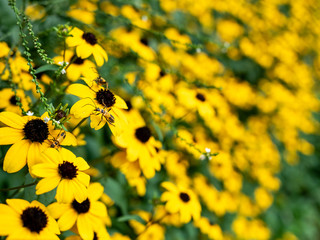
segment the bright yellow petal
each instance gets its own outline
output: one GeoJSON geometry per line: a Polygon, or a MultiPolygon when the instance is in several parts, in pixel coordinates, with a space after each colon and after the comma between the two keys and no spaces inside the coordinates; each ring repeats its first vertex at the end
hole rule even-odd
{"type": "MultiPolygon", "coordinates": [[[[94,99],[96,97],[96,93],[87,86],[82,84],[71,84],[67,89],[67,93],[70,94],[77,96],[84,99],[87,98],[94,99]]],[[[94,105],[94,101],[92,100],[91,99],[91,104],[94,105]]]]}
{"type": "Polygon", "coordinates": [[[91,123],[90,121],[90,127],[96,129],[94,130],[98,130],[102,128],[106,123],[107,122],[105,118],[100,114],[98,115],[94,114],[90,116],[91,123]]]}
{"type": "Polygon", "coordinates": [[[32,142],[30,145],[30,146],[27,157],[27,163],[30,170],[33,165],[34,165],[41,162],[42,161],[42,157],[41,153],[43,150],[41,143],[36,142],[32,142]]]}
{"type": "Polygon", "coordinates": [[[74,225],[76,221],[78,216],[76,212],[72,209],[70,209],[64,213],[60,218],[58,221],[58,225],[59,225],[61,231],[65,231],[71,229],[73,225],[74,225]]]}
{"type": "Polygon", "coordinates": [[[107,215],[107,209],[105,205],[101,202],[97,201],[93,201],[95,202],[90,202],[90,213],[92,213],[94,215],[99,217],[100,218],[106,217],[107,215]]]}
{"type": "Polygon", "coordinates": [[[87,174],[82,172],[78,172],[77,178],[84,186],[88,187],[90,182],[90,176],[87,174]]]}
{"type": "Polygon", "coordinates": [[[19,115],[12,112],[1,112],[0,115],[0,122],[2,122],[6,125],[17,129],[23,129],[24,126],[27,120],[27,119],[20,116],[19,115]]]}
{"type": "Polygon", "coordinates": [[[89,98],[85,98],[78,101],[73,105],[70,111],[70,113],[74,115],[77,118],[85,118],[89,116],[94,111],[95,107],[93,100],[89,98]]]}
{"type": "Polygon", "coordinates": [[[40,180],[36,187],[36,194],[39,195],[50,191],[57,187],[59,183],[61,178],[59,177],[47,177],[41,180],[40,180]]]}
{"type": "MultiPolygon", "coordinates": [[[[100,68],[104,63],[104,60],[102,55],[97,51],[95,50],[94,49],[93,54],[95,61],[100,68]]],[[[99,45],[94,45],[97,46],[99,45]]]]}
{"type": "Polygon", "coordinates": [[[25,210],[30,204],[29,202],[23,199],[7,199],[6,201],[9,206],[15,210],[18,214],[22,214],[23,210],[25,210]]]}
{"type": "Polygon", "coordinates": [[[65,145],[70,146],[70,145],[75,146],[77,145],[77,140],[76,138],[72,133],[66,132],[66,136],[61,143],[61,145],[65,145]]]}
{"type": "Polygon", "coordinates": [[[76,51],[77,55],[82,58],[84,59],[89,57],[92,53],[93,51],[93,47],[89,44],[88,44],[84,43],[86,44],[82,44],[78,46],[77,45],[76,51]]]}
{"type": "Polygon", "coordinates": [[[50,163],[50,166],[59,166],[57,165],[63,162],[63,160],[61,154],[56,149],[52,148],[48,148],[41,154],[43,154],[45,159],[42,160],[42,162],[46,163],[50,163]]]}
{"type": "Polygon", "coordinates": [[[73,36],[72,37],[68,37],[66,38],[66,42],[69,47],[73,47],[83,43],[86,40],[82,39],[83,31],[75,27],[75,28],[72,29],[69,34],[73,36]]]}
{"type": "Polygon", "coordinates": [[[50,204],[47,208],[48,211],[52,217],[56,219],[61,217],[64,213],[71,209],[70,206],[71,208],[70,204],[62,204],[57,202],[53,202],[55,203],[50,204]]]}
{"type": "Polygon", "coordinates": [[[73,194],[76,201],[80,202],[80,203],[86,200],[88,196],[87,188],[81,183],[76,179],[75,179],[71,181],[70,182],[70,192],[71,190],[73,194]]]}
{"type": "Polygon", "coordinates": [[[91,201],[97,201],[102,195],[104,191],[104,187],[98,182],[97,182],[90,184],[90,186],[88,188],[88,194],[91,201]]]}
{"type": "Polygon", "coordinates": [[[44,177],[60,177],[59,173],[58,172],[58,165],[56,165],[50,162],[46,163],[42,163],[34,165],[31,169],[31,173],[36,176],[39,177],[43,178],[44,177]]]}
{"type": "Polygon", "coordinates": [[[8,145],[13,144],[24,138],[24,134],[23,130],[19,129],[17,129],[9,127],[3,127],[1,128],[0,129],[0,145],[8,145]]]}
{"type": "Polygon", "coordinates": [[[116,95],[114,95],[116,100],[115,105],[114,103],[114,107],[125,109],[128,109],[126,102],[120,97],[116,95]]]}
{"type": "Polygon", "coordinates": [[[18,171],[20,170],[26,165],[27,161],[27,156],[29,149],[30,145],[31,145],[29,140],[20,140],[11,146],[7,152],[4,161],[3,166],[3,170],[9,173],[13,173],[18,171]]]}
{"type": "Polygon", "coordinates": [[[74,163],[80,171],[86,170],[90,168],[90,167],[86,161],[82,158],[81,157],[77,157],[74,161],[74,163]]]}
{"type": "Polygon", "coordinates": [[[87,217],[86,214],[82,214],[78,216],[77,226],[80,236],[84,239],[93,239],[94,234],[92,226],[92,224],[87,217]]]}
{"type": "Polygon", "coordinates": [[[94,47],[94,50],[100,54],[107,63],[108,60],[108,56],[105,50],[98,44],[97,43],[94,47]]]}
{"type": "Polygon", "coordinates": [[[18,228],[21,227],[20,222],[20,215],[10,207],[9,206],[4,204],[0,204],[0,236],[8,235],[9,234],[13,232],[18,228]]]}
{"type": "Polygon", "coordinates": [[[58,186],[56,194],[56,198],[58,202],[63,203],[69,203],[73,201],[74,199],[74,194],[71,188],[71,181],[73,180],[64,179],[63,178],[58,186]]]}

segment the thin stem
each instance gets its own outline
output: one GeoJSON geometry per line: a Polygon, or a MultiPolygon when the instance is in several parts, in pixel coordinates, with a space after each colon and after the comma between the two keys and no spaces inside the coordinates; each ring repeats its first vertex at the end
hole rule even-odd
{"type": "Polygon", "coordinates": [[[0,189],[0,192],[4,192],[18,189],[24,188],[35,185],[39,182],[36,180],[36,181],[32,183],[19,186],[11,188],[0,189]]]}
{"type": "Polygon", "coordinates": [[[83,119],[69,132],[73,133],[73,131],[81,125],[88,117],[83,119]]]}

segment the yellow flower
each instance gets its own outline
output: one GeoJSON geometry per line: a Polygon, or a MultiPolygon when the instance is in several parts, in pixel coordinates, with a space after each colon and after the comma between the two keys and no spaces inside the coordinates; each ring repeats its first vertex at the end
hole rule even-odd
{"type": "Polygon", "coordinates": [[[170,182],[162,182],[161,186],[168,190],[161,195],[161,201],[166,201],[165,209],[170,213],[180,213],[180,221],[183,223],[187,223],[191,220],[192,216],[194,220],[198,220],[200,218],[201,210],[201,206],[195,193],[190,189],[180,186],[176,186],[170,182]]]}
{"type": "Polygon", "coordinates": [[[6,42],[0,42],[0,58],[4,57],[8,55],[10,51],[10,49],[7,44],[6,42]]]}
{"type": "Polygon", "coordinates": [[[66,75],[69,80],[74,81],[78,80],[81,76],[89,77],[89,78],[97,75],[94,70],[95,68],[95,64],[89,60],[87,59],[82,59],[81,57],[77,57],[73,52],[74,51],[66,50],[63,58],[63,53],[62,51],[61,56],[54,57],[54,59],[55,63],[60,64],[62,64],[64,60],[65,61],[71,64],[66,68],[66,75]]]}
{"type": "Polygon", "coordinates": [[[72,35],[72,37],[67,37],[66,41],[69,47],[76,47],[76,52],[79,57],[83,59],[87,58],[91,55],[93,54],[95,60],[98,66],[102,66],[104,62],[105,61],[103,60],[108,61],[108,57],[105,51],[97,42],[96,36],[93,33],[89,32],[84,32],[76,27],[71,30],[70,35],[72,35]]]}
{"type": "Polygon", "coordinates": [[[58,151],[52,148],[48,148],[42,155],[43,156],[42,163],[34,165],[31,169],[31,173],[36,176],[44,179],[40,180],[36,187],[36,194],[42,194],[50,191],[57,187],[56,198],[58,202],[64,202],[62,203],[71,202],[75,198],[79,202],[84,201],[87,197],[87,188],[89,185],[90,180],[90,176],[84,173],[83,171],[89,169],[89,166],[84,159],[80,157],[76,157],[72,152],[66,149],[62,148],[58,151]]]}
{"type": "Polygon", "coordinates": [[[101,129],[107,122],[111,130],[114,135],[119,135],[124,129],[127,124],[126,119],[124,115],[120,109],[127,109],[127,106],[124,100],[118,96],[114,94],[109,90],[94,80],[89,81],[86,77],[82,79],[87,83],[88,87],[82,84],[72,84],[67,90],[68,93],[78,96],[82,99],[75,103],[72,107],[70,113],[74,115],[77,118],[85,118],[90,116],[91,121],[90,126],[96,130],[101,129]]]}
{"type": "Polygon", "coordinates": [[[76,224],[77,229],[81,237],[86,240],[94,240],[94,233],[100,232],[101,228],[105,228],[103,220],[107,217],[107,211],[106,207],[103,203],[97,200],[102,196],[104,189],[100,183],[94,183],[88,186],[88,197],[84,202],[79,202],[74,199],[71,203],[60,203],[56,202],[48,206],[49,211],[55,219],[59,218],[58,223],[61,231],[66,231],[72,228],[76,224]]]}
{"type": "MultiPolygon", "coordinates": [[[[28,164],[29,168],[39,161],[41,151],[42,152],[52,144],[50,137],[56,137],[60,131],[58,130],[54,130],[52,124],[43,120],[48,115],[43,114],[41,118],[33,116],[20,116],[14,113],[8,112],[2,112],[0,115],[0,122],[1,122],[8,126],[0,128],[0,145],[8,145],[13,144],[8,150],[4,159],[3,169],[9,173],[13,173],[18,171],[28,164]]],[[[60,143],[63,145],[70,145],[75,144],[73,136],[71,133],[66,133],[66,138],[60,143]]]]}
{"type": "Polygon", "coordinates": [[[18,239],[29,240],[58,240],[60,239],[55,235],[60,233],[57,222],[52,218],[46,209],[45,206],[37,201],[32,201],[30,204],[28,201],[21,199],[7,199],[7,205],[3,204],[0,204],[0,236],[8,236],[7,240],[8,239],[16,240],[18,239]]]}
{"type": "Polygon", "coordinates": [[[159,171],[161,167],[160,160],[157,153],[158,149],[161,147],[161,143],[155,140],[155,139],[151,134],[150,128],[146,126],[144,121],[140,115],[136,115],[135,119],[131,119],[130,124],[127,128],[123,133],[123,134],[114,138],[115,143],[122,148],[126,148],[127,157],[128,161],[133,162],[139,160],[139,164],[141,169],[143,173],[146,178],[151,178],[155,175],[155,171],[159,171]]]}
{"type": "MultiPolygon", "coordinates": [[[[0,92],[0,109],[4,109],[5,111],[12,112],[19,114],[21,114],[21,110],[19,106],[17,106],[16,96],[12,90],[13,89],[5,88],[7,89],[2,89],[0,92]]],[[[31,101],[29,97],[25,95],[24,91],[23,91],[19,89],[17,91],[17,95],[20,99],[23,109],[27,110],[29,108],[29,104],[31,101]]]]}

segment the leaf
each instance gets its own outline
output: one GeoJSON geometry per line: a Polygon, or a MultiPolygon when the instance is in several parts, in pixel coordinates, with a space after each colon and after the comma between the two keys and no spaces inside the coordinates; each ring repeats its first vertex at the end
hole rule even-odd
{"type": "MultiPolygon", "coordinates": [[[[24,199],[30,202],[36,199],[37,199],[37,195],[35,194],[36,190],[35,189],[36,185],[31,185],[33,186],[25,187],[24,190],[24,199]]],[[[33,179],[29,173],[25,176],[25,181],[24,183],[25,185],[33,183],[36,180],[34,179],[33,179]]]]}
{"type": "Polygon", "coordinates": [[[140,216],[136,215],[124,215],[124,216],[117,218],[118,223],[119,222],[123,222],[131,220],[134,220],[139,222],[143,224],[147,224],[146,223],[140,216]]]}
{"type": "Polygon", "coordinates": [[[123,214],[126,214],[128,211],[128,204],[126,200],[127,199],[125,195],[124,187],[118,182],[116,180],[109,177],[105,180],[103,185],[104,185],[105,190],[104,190],[107,195],[115,202],[115,204],[119,206],[122,211],[123,214]]]}
{"type": "Polygon", "coordinates": [[[48,65],[44,65],[36,69],[35,74],[36,74],[47,71],[55,71],[59,69],[59,66],[58,65],[46,64],[48,65]]]}
{"type": "Polygon", "coordinates": [[[162,143],[163,139],[163,135],[160,128],[156,123],[152,121],[151,123],[156,132],[158,136],[158,138],[162,143]]]}

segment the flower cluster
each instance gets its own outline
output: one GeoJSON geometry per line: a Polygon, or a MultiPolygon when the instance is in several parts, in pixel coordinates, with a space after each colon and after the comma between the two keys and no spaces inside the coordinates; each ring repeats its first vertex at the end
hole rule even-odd
{"type": "MultiPolygon", "coordinates": [[[[300,239],[316,238],[317,222],[296,213],[300,211],[316,212],[319,202],[316,198],[311,208],[305,208],[289,194],[308,195],[316,185],[312,177],[319,165],[316,160],[319,154],[318,136],[319,124],[315,116],[320,109],[315,80],[320,78],[320,41],[318,3],[314,0],[239,1],[235,0],[200,1],[178,0],[133,1],[129,3],[114,0],[42,1],[23,2],[22,6],[11,0],[8,5],[12,10],[11,26],[0,26],[1,37],[0,48],[0,155],[1,159],[0,188],[0,235],[12,239],[120,240],[209,239],[300,239]],[[295,219],[289,217],[283,222],[282,212],[300,216],[295,219]],[[312,222],[310,229],[304,231],[301,222],[312,222]],[[304,173],[306,178],[299,181],[304,173]]],[[[0,9],[0,14],[7,17],[6,10],[0,9]]]]}

